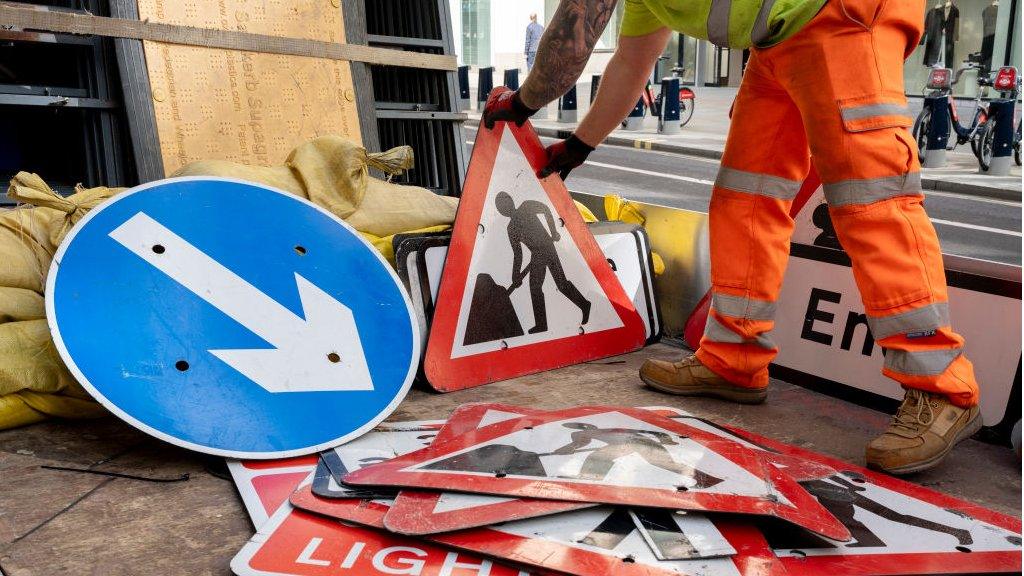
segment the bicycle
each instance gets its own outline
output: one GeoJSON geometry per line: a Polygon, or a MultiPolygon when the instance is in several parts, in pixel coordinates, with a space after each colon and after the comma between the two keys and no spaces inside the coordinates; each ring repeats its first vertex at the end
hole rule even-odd
{"type": "MultiPolygon", "coordinates": [[[[664,95],[660,93],[655,97],[652,83],[649,78],[641,92],[640,99],[643,105],[643,118],[649,112],[654,117],[658,118],[658,128],[661,129],[663,125],[662,107],[664,95]]],[[[678,95],[680,108],[680,127],[684,126],[691,120],[695,106],[695,92],[688,87],[680,86],[678,95]]],[[[686,69],[678,67],[672,67],[673,78],[678,78],[686,69]]],[[[669,57],[663,56],[658,58],[658,62],[667,61],[669,57]]],[[[627,124],[625,118],[621,123],[624,128],[627,124]]]]}
{"type": "MultiPolygon", "coordinates": [[[[993,118],[985,124],[984,129],[978,137],[978,145],[976,153],[982,171],[988,171],[991,165],[998,123],[998,118],[993,118]]],[[[1015,101],[1018,96],[1021,83],[1016,68],[1012,67],[1001,67],[990,85],[1000,93],[1000,98],[1015,101]]],[[[1021,166],[1020,148],[1021,132],[1021,126],[1019,121],[1014,136],[1014,158],[1016,165],[1021,166]]]]}
{"type": "MultiPolygon", "coordinates": [[[[950,135],[956,135],[947,141],[946,150],[951,151],[957,146],[970,142],[972,150],[976,156],[980,155],[978,149],[980,142],[977,137],[988,120],[988,109],[980,104],[984,91],[980,90],[975,98],[975,108],[972,121],[968,126],[962,125],[952,92],[953,87],[959,82],[964,72],[968,70],[982,68],[978,62],[969,62],[964,67],[960,68],[951,80],[952,70],[947,68],[935,68],[930,71],[925,89],[933,90],[928,97],[946,97],[945,101],[949,114],[950,135]]],[[[926,99],[923,107],[913,124],[912,133],[919,146],[919,157],[923,162],[927,153],[927,146],[932,114],[932,101],[926,99]]],[[[977,83],[983,89],[991,85],[991,81],[983,76],[978,78],[977,83]]]]}

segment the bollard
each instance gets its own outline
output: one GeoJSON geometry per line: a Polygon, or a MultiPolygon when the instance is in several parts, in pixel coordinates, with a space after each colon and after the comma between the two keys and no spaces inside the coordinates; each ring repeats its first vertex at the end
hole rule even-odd
{"type": "Polygon", "coordinates": [[[470,110],[471,101],[471,95],[469,83],[469,73],[470,67],[467,65],[463,66],[459,66],[458,71],[459,101],[459,110],[461,111],[470,110]]]}
{"type": "Polygon", "coordinates": [[[485,67],[478,70],[478,86],[477,97],[478,109],[482,110],[489,95],[493,88],[493,79],[494,67],[485,67]]]}
{"type": "Polygon", "coordinates": [[[680,108],[679,103],[680,79],[677,77],[662,78],[661,85],[661,92],[662,96],[661,109],[661,121],[659,124],[659,133],[666,134],[675,134],[680,132],[680,108]]]}
{"type": "Polygon", "coordinates": [[[558,100],[558,114],[557,121],[561,123],[573,123],[577,122],[577,90],[575,84],[558,100]]]}
{"type": "Polygon", "coordinates": [[[928,168],[943,167],[946,163],[947,143],[950,136],[950,122],[947,95],[929,96],[925,98],[924,106],[930,109],[931,113],[925,153],[921,159],[921,166],[928,168]]]}
{"type": "Polygon", "coordinates": [[[595,99],[601,79],[601,74],[594,74],[592,78],[590,93],[590,104],[594,104],[593,103],[595,99]]]}
{"type": "Polygon", "coordinates": [[[511,90],[517,90],[519,87],[519,69],[506,69],[504,72],[503,85],[507,87],[511,90]]]}
{"type": "Polygon", "coordinates": [[[624,129],[630,131],[636,131],[642,129],[643,124],[645,104],[642,98],[640,98],[624,122],[624,129]]]}
{"type": "Polygon", "coordinates": [[[1014,116],[1015,101],[1011,99],[1000,99],[989,102],[989,122],[995,122],[992,147],[992,156],[988,171],[978,170],[982,173],[995,176],[1003,176],[1008,175],[1012,161],[1014,134],[1015,129],[1014,116]]]}

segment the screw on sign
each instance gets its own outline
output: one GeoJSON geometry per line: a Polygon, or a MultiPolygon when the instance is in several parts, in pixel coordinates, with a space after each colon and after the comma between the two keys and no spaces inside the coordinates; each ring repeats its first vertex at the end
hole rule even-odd
{"type": "Polygon", "coordinates": [[[125,421],[161,439],[189,449],[233,458],[268,459],[310,454],[361,436],[395,409],[409,389],[419,360],[420,337],[410,302],[391,267],[359,233],[331,213],[303,199],[254,183],[206,177],[162,180],[133,188],[90,211],[64,240],[54,258],[46,286],[47,317],[58,352],[78,381],[98,400],[125,421]]]}

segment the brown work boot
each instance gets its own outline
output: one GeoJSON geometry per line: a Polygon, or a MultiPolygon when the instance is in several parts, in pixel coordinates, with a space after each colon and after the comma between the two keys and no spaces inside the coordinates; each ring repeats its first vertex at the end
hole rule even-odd
{"type": "Polygon", "coordinates": [[[866,451],[867,466],[892,474],[905,474],[923,471],[938,465],[956,444],[978,432],[983,427],[978,406],[963,408],[955,406],[944,396],[914,389],[907,389],[904,400],[886,432],[868,444],[866,451]]]}
{"type": "Polygon", "coordinates": [[[647,359],[642,366],[639,373],[642,381],[649,386],[660,391],[676,395],[713,397],[745,404],[758,404],[765,401],[768,388],[752,388],[739,386],[730,382],[703,365],[694,354],[677,362],[671,362],[653,359],[647,359]]]}

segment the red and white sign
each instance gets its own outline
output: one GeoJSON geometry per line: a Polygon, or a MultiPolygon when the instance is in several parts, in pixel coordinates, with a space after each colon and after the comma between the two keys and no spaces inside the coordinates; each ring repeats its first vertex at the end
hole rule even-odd
{"type": "MultiPolygon", "coordinates": [[[[432,534],[542,516],[594,506],[594,504],[525,498],[518,498],[449,492],[402,490],[392,504],[385,521],[387,528],[394,532],[410,535],[432,534]]],[[[499,404],[468,404],[460,407],[452,414],[446,426],[438,434],[434,442],[445,442],[475,429],[529,415],[535,415],[541,412],[499,404]]]]}
{"type": "Polygon", "coordinates": [[[382,485],[444,489],[458,485],[463,492],[701,511],[727,512],[775,516],[828,537],[844,540],[851,538],[847,529],[762,452],[639,408],[583,407],[497,423],[395,459],[347,475],[344,482],[357,485],[382,485]]]}
{"type": "Polygon", "coordinates": [[[325,517],[301,511],[285,503],[231,561],[231,569],[237,576],[388,576],[398,574],[425,576],[530,576],[529,572],[475,556],[450,550],[425,542],[370,529],[347,525],[325,517]]]}
{"type": "Polygon", "coordinates": [[[645,341],[645,326],[578,212],[559,176],[553,175],[540,180],[536,175],[546,159],[544,149],[529,123],[520,127],[499,122],[494,130],[479,128],[441,280],[424,366],[431,387],[443,393],[640,349],[645,341]]]}
{"type": "Polygon", "coordinates": [[[317,466],[318,456],[313,455],[274,460],[245,460],[227,459],[226,463],[254,527],[259,529],[278,508],[287,501],[289,497],[317,466]]]}
{"type": "Polygon", "coordinates": [[[1021,520],[879,473],[820,454],[779,442],[737,428],[725,428],[694,417],[682,416],[674,419],[773,453],[772,458],[840,471],[827,478],[801,481],[850,531],[854,539],[844,543],[797,532],[776,530],[765,533],[770,546],[788,573],[797,576],[817,576],[824,574],[859,576],[995,573],[1019,573],[1021,569],[1021,520]]]}

